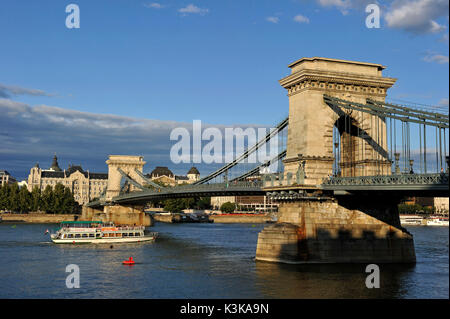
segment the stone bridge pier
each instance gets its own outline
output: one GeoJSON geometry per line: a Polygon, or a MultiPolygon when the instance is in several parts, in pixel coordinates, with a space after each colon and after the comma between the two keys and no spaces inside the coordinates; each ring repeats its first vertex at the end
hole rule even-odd
{"type": "Polygon", "coordinates": [[[293,186],[268,187],[265,191],[304,191],[305,196],[280,201],[278,222],[267,227],[259,234],[256,255],[257,260],[292,263],[344,263],[351,262],[371,263],[382,262],[404,263],[416,262],[412,235],[400,226],[397,205],[401,198],[384,194],[366,194],[338,196],[332,192],[322,192],[320,186],[324,178],[332,175],[336,156],[340,158],[339,165],[342,176],[391,175],[391,163],[387,157],[387,133],[384,119],[357,111],[347,112],[332,108],[324,102],[324,94],[364,104],[368,99],[384,101],[388,89],[395,83],[395,79],[381,76],[384,66],[377,64],[321,58],[303,58],[289,65],[292,71],[290,75],[280,80],[280,84],[287,89],[289,100],[289,121],[285,173],[296,174],[300,166],[304,177],[293,186]],[[333,132],[339,132],[339,152],[335,151],[333,132]],[[364,132],[364,136],[354,134],[354,128],[364,132]],[[351,126],[352,130],[344,130],[345,126],[351,126]]]}

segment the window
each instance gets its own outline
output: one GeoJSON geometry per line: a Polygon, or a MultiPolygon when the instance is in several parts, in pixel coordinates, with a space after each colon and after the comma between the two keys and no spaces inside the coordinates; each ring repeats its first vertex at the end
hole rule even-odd
{"type": "Polygon", "coordinates": [[[94,238],[94,234],[89,234],[90,239],[91,238],[94,238]]]}
{"type": "Polygon", "coordinates": [[[129,233],[128,235],[131,237],[135,236],[134,235],[134,233],[129,233]]]}
{"type": "Polygon", "coordinates": [[[73,238],[74,237],[73,234],[69,234],[68,233],[67,238],[73,238]]]}
{"type": "Polygon", "coordinates": [[[140,233],[136,232],[138,233],[135,233],[135,236],[140,236],[140,233]]]}
{"type": "Polygon", "coordinates": [[[88,236],[88,234],[82,234],[83,239],[84,238],[87,238],[88,236]]]}
{"type": "Polygon", "coordinates": [[[75,238],[80,238],[82,236],[79,234],[75,234],[75,238]]]}

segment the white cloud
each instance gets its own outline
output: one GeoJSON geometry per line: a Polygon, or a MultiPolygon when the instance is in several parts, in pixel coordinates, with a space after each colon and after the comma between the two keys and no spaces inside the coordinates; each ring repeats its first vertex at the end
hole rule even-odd
{"type": "Polygon", "coordinates": [[[448,16],[449,6],[449,0],[395,0],[391,5],[385,16],[388,27],[400,29],[417,34],[434,33],[439,33],[447,28],[435,21],[437,18],[448,16]]]}
{"type": "Polygon", "coordinates": [[[432,63],[447,64],[449,63],[449,58],[450,57],[439,54],[433,53],[429,53],[422,59],[426,62],[432,63]]]}
{"type": "Polygon", "coordinates": [[[349,8],[352,4],[351,0],[317,0],[317,1],[321,6],[326,7],[335,6],[341,8],[349,8]]]}
{"type": "Polygon", "coordinates": [[[144,7],[156,9],[161,9],[165,7],[159,3],[147,3],[149,4],[144,4],[144,7]]]}
{"type": "Polygon", "coordinates": [[[200,8],[192,4],[190,4],[185,7],[178,10],[178,11],[184,15],[191,14],[195,14],[204,15],[208,13],[210,9],[206,9],[200,8]]]}
{"type": "Polygon", "coordinates": [[[308,23],[310,22],[309,18],[306,17],[300,14],[294,17],[294,21],[300,23],[308,23]]]}
{"type": "Polygon", "coordinates": [[[279,18],[277,17],[270,16],[272,17],[268,17],[267,16],[266,21],[273,23],[275,23],[275,24],[279,22],[279,18]]]}
{"type": "Polygon", "coordinates": [[[447,107],[448,109],[449,105],[449,98],[443,98],[439,101],[438,105],[439,103],[439,106],[447,107]]]}
{"type": "Polygon", "coordinates": [[[17,86],[5,85],[0,83],[0,98],[8,98],[12,96],[13,94],[14,96],[21,95],[42,96],[53,96],[56,94],[50,94],[38,89],[30,89],[17,86]]]}

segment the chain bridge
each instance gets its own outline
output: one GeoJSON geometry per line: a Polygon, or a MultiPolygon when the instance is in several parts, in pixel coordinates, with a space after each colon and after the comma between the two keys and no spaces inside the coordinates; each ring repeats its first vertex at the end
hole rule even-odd
{"type": "MultiPolygon", "coordinates": [[[[85,205],[86,217],[101,210],[113,220],[122,213],[131,214],[141,212],[144,205],[151,200],[203,196],[266,195],[279,202],[279,218],[276,224],[266,227],[259,235],[256,259],[269,261],[293,263],[322,262],[415,262],[413,238],[400,224],[397,205],[404,196],[424,196],[447,197],[449,184],[448,141],[449,119],[448,111],[413,105],[403,105],[386,102],[387,91],[397,79],[382,76],[385,67],[379,64],[322,58],[302,58],[288,66],[292,73],[278,82],[286,89],[289,99],[289,116],[280,120],[269,133],[230,162],[190,185],[163,187],[150,181],[142,172],[144,162],[141,156],[110,156],[108,161],[109,173],[108,188],[100,199],[85,205]],[[277,139],[278,154],[263,164],[248,160],[256,153],[268,148],[272,139],[277,139]],[[123,180],[128,187],[120,187],[123,180]]],[[[137,221],[145,224],[142,213],[137,221]]]]}

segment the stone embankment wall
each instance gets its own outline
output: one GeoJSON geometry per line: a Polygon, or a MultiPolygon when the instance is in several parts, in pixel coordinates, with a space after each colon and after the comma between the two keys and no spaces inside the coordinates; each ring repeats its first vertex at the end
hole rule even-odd
{"type": "MultiPolygon", "coordinates": [[[[231,215],[208,215],[209,220],[211,220],[215,223],[265,223],[272,220],[270,216],[264,215],[235,215],[229,214],[231,215]]],[[[155,221],[169,223],[180,221],[180,218],[176,218],[176,214],[175,216],[171,214],[167,215],[154,214],[153,216],[155,221]]]]}
{"type": "Polygon", "coordinates": [[[37,223],[59,223],[63,221],[73,221],[81,215],[67,214],[53,214],[31,213],[28,214],[1,214],[3,222],[14,222],[37,223]]]}
{"type": "Polygon", "coordinates": [[[102,208],[98,209],[83,206],[82,213],[80,220],[84,220],[89,221],[96,220],[105,221],[103,222],[111,221],[118,225],[140,225],[148,227],[153,225],[153,220],[150,215],[144,213],[143,207],[137,206],[126,206],[116,205],[114,206],[106,206],[102,208]]]}
{"type": "Polygon", "coordinates": [[[270,217],[266,215],[213,215],[209,217],[216,223],[265,223],[269,221],[271,221],[271,217],[270,217]]]}

